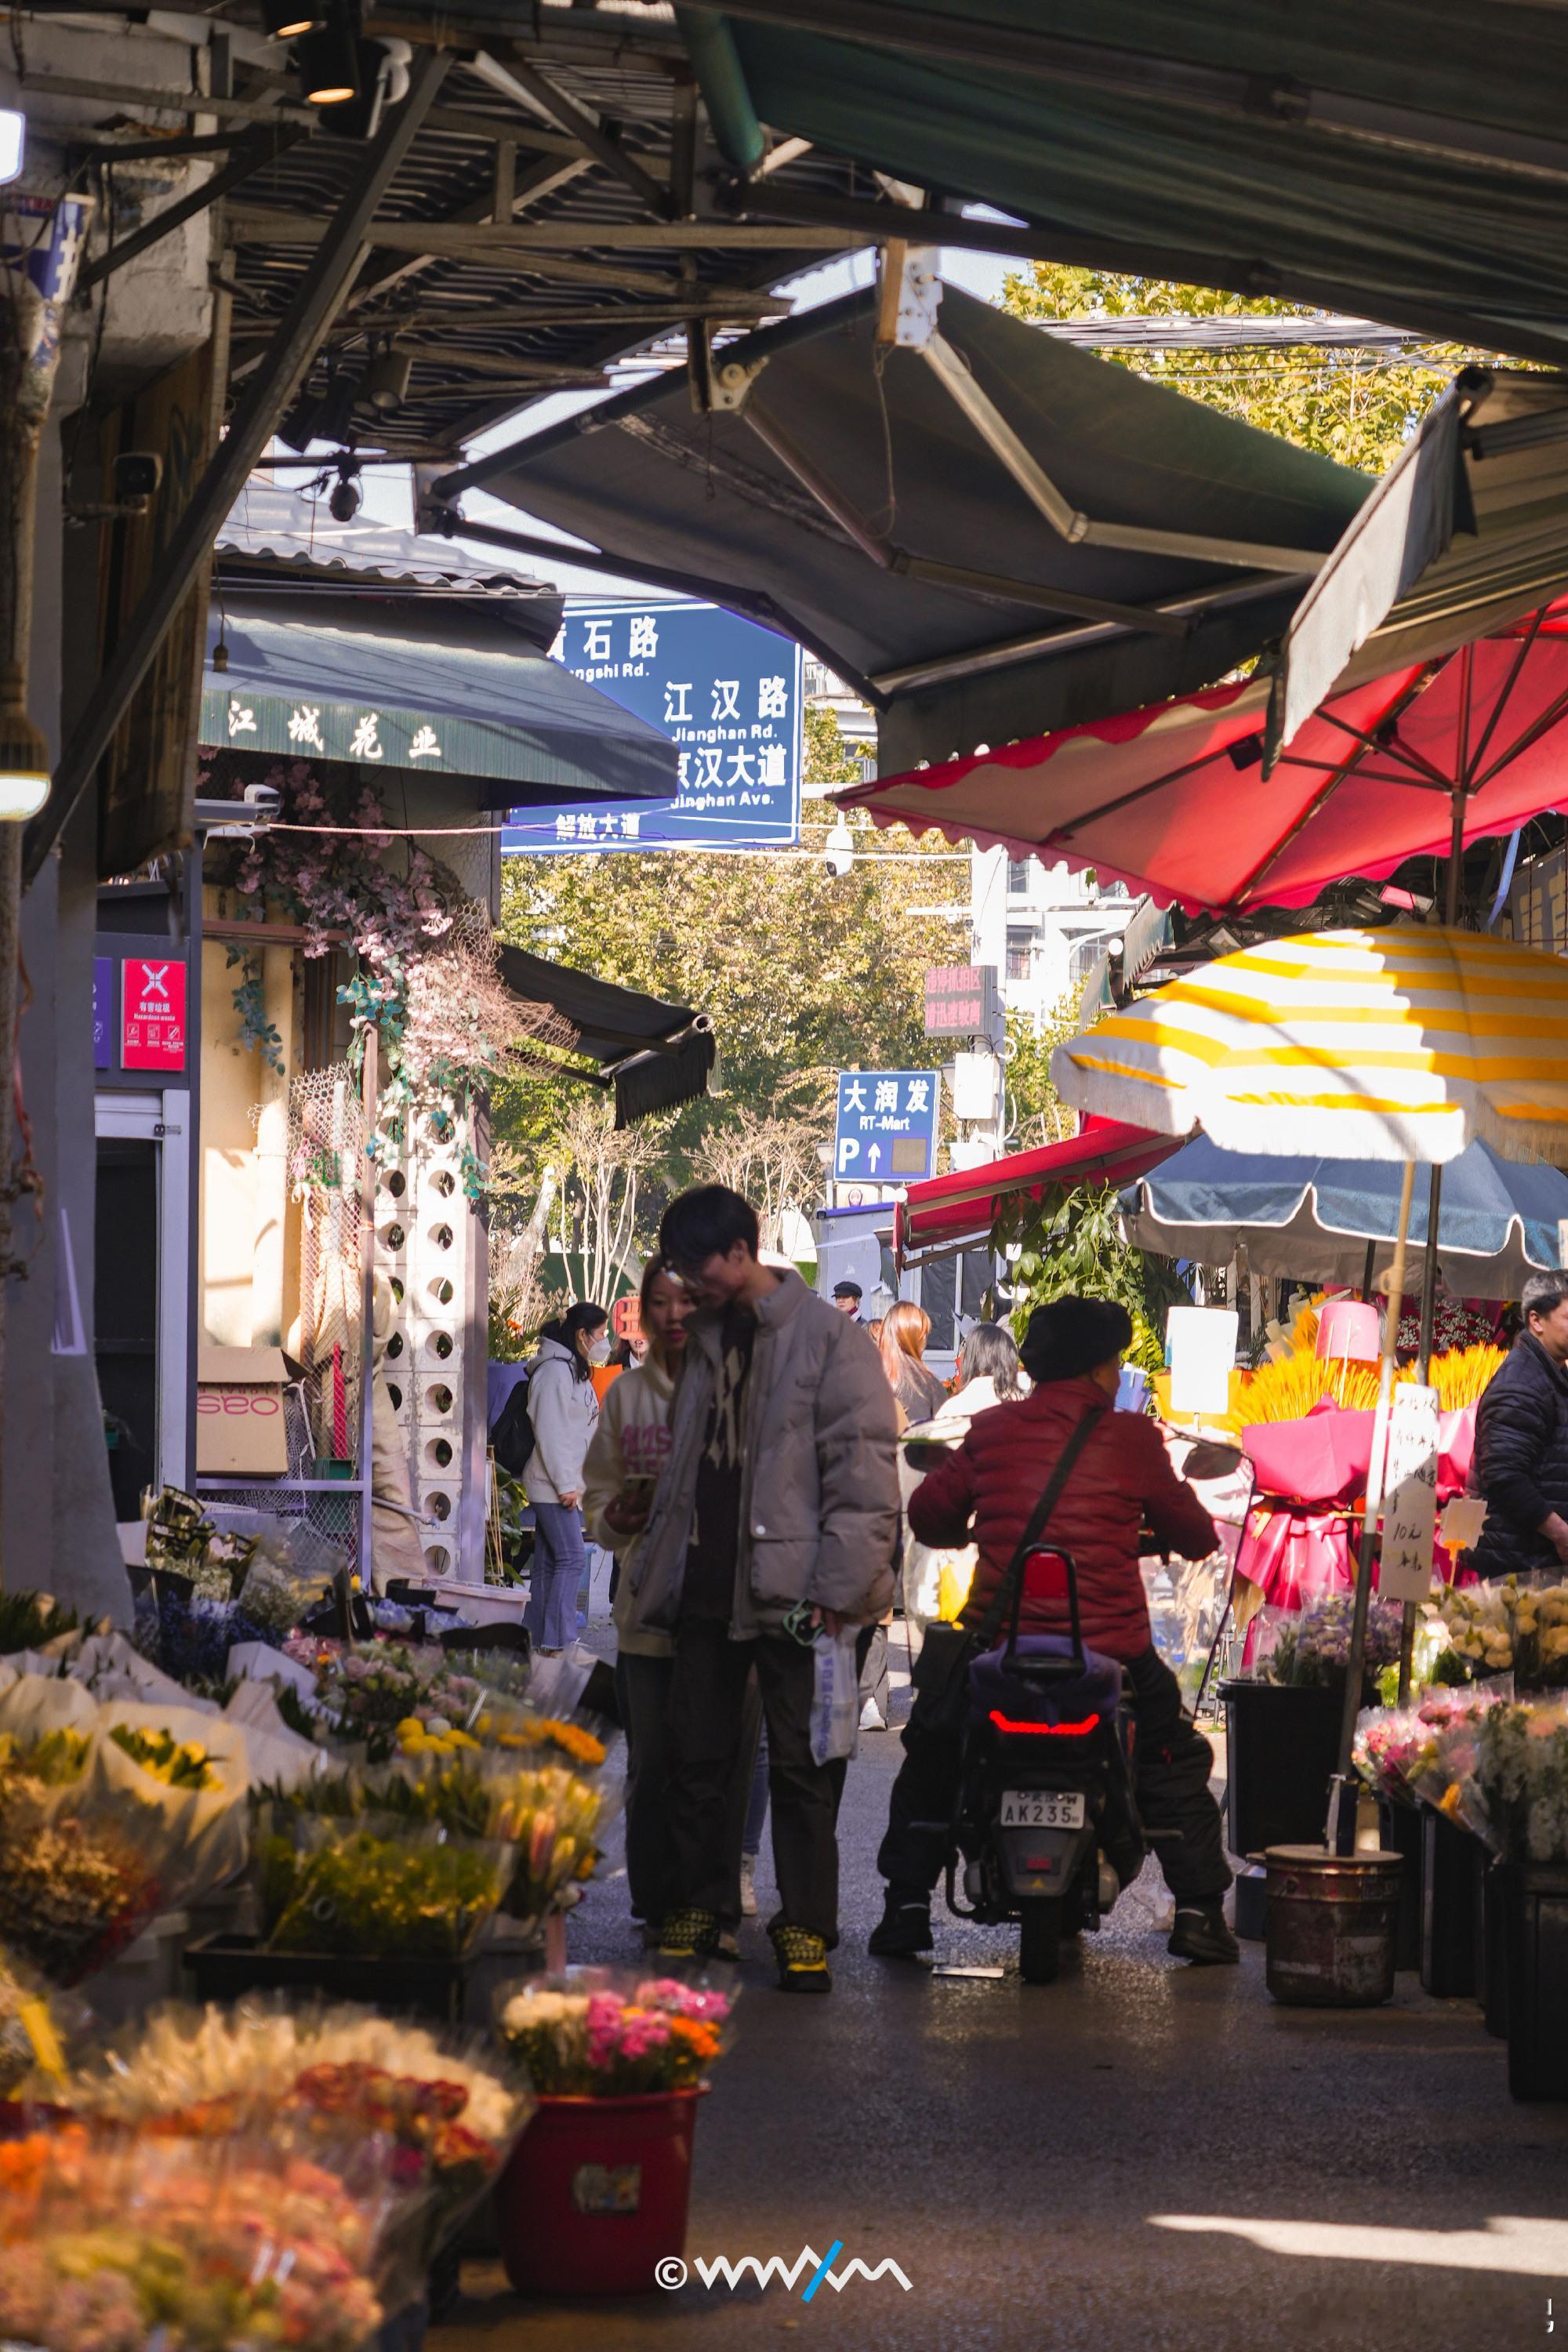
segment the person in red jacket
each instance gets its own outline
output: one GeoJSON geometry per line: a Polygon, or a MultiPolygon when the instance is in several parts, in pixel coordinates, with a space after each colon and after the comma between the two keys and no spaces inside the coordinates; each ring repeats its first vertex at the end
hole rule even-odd
{"type": "MultiPolygon", "coordinates": [[[[1191,1489],[1174,1475],[1155,1424],[1139,1415],[1104,1409],[1117,1391],[1121,1354],[1132,1337],[1127,1312],[1110,1303],[1068,1296],[1034,1311],[1019,1354],[1035,1385],[1030,1396],[977,1416],[963,1443],[924,1479],[909,1502],[910,1527],[921,1542],[940,1547],[975,1542],[980,1557],[961,1623],[980,1623],[1069,1436],[1087,1412],[1101,1412],[1058,1497],[1041,1544],[1059,1543],[1075,1557],[1084,1645],[1121,1661],[1131,1682],[1137,1722],[1136,1796],[1149,1828],[1180,1833],[1155,1848],[1176,1908],[1169,1951],[1195,1963],[1237,1962],[1240,1952],[1223,1917],[1223,1897],[1231,1882],[1217,1807],[1207,1787],[1213,1753],[1184,1711],[1175,1676],[1154,1650],[1139,1560],[1146,1524],[1158,1547],[1199,1560],[1216,1548],[1215,1528],[1191,1489]]],[[[962,1762],[962,1738],[923,1720],[918,1694],[878,1865],[888,1885],[885,1914],[869,1940],[873,1955],[907,1958],[931,1948],[930,1893],[945,1864],[962,1762]]],[[[1027,1597],[1021,1629],[1031,1633],[1068,1633],[1067,1600],[1027,1597]]]]}

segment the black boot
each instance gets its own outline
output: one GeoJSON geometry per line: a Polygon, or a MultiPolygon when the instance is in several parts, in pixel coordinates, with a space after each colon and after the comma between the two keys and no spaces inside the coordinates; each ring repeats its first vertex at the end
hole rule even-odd
{"type": "Polygon", "coordinates": [[[912,1958],[933,1948],[929,1895],[921,1890],[889,1885],[886,1893],[884,1915],[868,1939],[868,1950],[872,1956],[912,1958]]]}
{"type": "Polygon", "coordinates": [[[1217,1896],[1200,1903],[1178,1905],[1167,1948],[1171,1954],[1197,1965],[1237,1964],[1241,1957],[1239,1946],[1224,1919],[1223,1899],[1217,1896]]]}

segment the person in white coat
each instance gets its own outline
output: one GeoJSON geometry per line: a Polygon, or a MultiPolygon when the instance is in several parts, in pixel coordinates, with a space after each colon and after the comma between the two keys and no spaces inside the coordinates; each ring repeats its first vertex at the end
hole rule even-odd
{"type": "Polygon", "coordinates": [[[585,1567],[582,1512],[585,1458],[599,1419],[599,1404],[591,1378],[591,1367],[607,1355],[607,1314],[602,1306],[578,1301],[563,1318],[545,1323],[528,1383],[528,1414],[534,1439],[524,1478],[537,1524],[526,1623],[535,1652],[556,1655],[575,1639],[578,1592],[585,1567]]]}

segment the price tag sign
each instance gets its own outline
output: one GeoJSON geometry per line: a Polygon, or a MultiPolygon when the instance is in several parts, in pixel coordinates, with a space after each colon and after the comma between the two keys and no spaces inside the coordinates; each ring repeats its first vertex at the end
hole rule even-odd
{"type": "Polygon", "coordinates": [[[1167,1339],[1171,1366],[1171,1409],[1175,1413],[1223,1417],[1229,1410],[1230,1372],[1235,1365],[1239,1318],[1235,1309],[1173,1307],[1167,1317],[1167,1339]]]}
{"type": "Polygon", "coordinates": [[[1404,1602],[1423,1602],[1430,1594],[1436,1519],[1436,1481],[1438,1449],[1438,1396],[1435,1388],[1400,1383],[1393,1391],[1384,1490],[1379,1598],[1404,1602]]]}

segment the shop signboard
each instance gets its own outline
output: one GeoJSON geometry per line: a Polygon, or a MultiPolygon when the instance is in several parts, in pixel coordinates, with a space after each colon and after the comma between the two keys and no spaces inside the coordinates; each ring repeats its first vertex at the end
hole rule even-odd
{"type": "Polygon", "coordinates": [[[184,961],[168,955],[156,958],[126,958],[121,971],[121,1066],[127,1069],[183,1071],[185,1065],[186,974],[184,961]]]}
{"type": "Polygon", "coordinates": [[[934,1172],[941,1093],[941,1073],[930,1071],[873,1072],[846,1071],[839,1074],[833,1171],[837,1185],[863,1181],[871,1184],[909,1183],[926,1179],[934,1172]]]}
{"type": "Polygon", "coordinates": [[[592,603],[569,600],[556,653],[578,677],[668,735],[679,748],[679,789],[672,803],[633,802],[520,808],[510,812],[502,840],[503,855],[687,847],[723,848],[792,845],[799,839],[803,655],[797,643],[711,604],[698,602],[592,603]]]}

